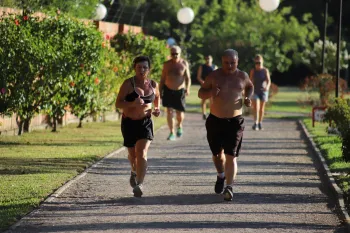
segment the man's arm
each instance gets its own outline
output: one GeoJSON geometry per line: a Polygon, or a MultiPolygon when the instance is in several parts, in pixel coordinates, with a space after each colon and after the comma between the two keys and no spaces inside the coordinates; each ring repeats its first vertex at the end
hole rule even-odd
{"type": "Polygon", "coordinates": [[[249,98],[250,99],[253,94],[254,90],[254,88],[253,84],[248,75],[249,74],[244,73],[246,82],[245,89],[245,98],[249,98]]]}
{"type": "Polygon", "coordinates": [[[213,75],[209,74],[204,81],[204,82],[198,92],[198,97],[202,99],[207,99],[213,96],[212,80],[212,76],[213,75]]]}
{"type": "Polygon", "coordinates": [[[185,78],[186,94],[189,95],[190,91],[191,81],[190,71],[189,68],[189,64],[186,60],[185,63],[186,65],[185,78]]]}
{"type": "Polygon", "coordinates": [[[202,74],[202,66],[201,64],[198,68],[197,73],[197,78],[198,82],[202,85],[204,82],[205,81],[201,78],[202,74]]]}
{"type": "Polygon", "coordinates": [[[163,66],[161,77],[159,85],[159,90],[160,96],[162,99],[162,93],[166,78],[166,63],[164,63],[163,66]]]}
{"type": "Polygon", "coordinates": [[[152,114],[157,117],[160,115],[160,100],[159,85],[154,81],[152,81],[152,87],[154,88],[155,92],[155,98],[153,104],[154,102],[154,108],[152,114]]]}

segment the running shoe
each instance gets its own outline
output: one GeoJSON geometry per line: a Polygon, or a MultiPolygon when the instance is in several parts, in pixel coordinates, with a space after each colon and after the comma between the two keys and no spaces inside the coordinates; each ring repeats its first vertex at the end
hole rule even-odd
{"type": "Polygon", "coordinates": [[[233,197],[233,193],[232,188],[231,186],[226,186],[226,187],[223,193],[224,195],[224,200],[227,201],[232,201],[233,197]]]}
{"type": "Polygon", "coordinates": [[[223,178],[219,178],[221,177],[217,176],[217,180],[215,184],[215,193],[220,194],[222,193],[224,189],[224,185],[225,177],[223,178]]]}
{"type": "Polygon", "coordinates": [[[259,130],[263,130],[265,128],[263,128],[261,123],[259,123],[258,126],[259,130]]]}
{"type": "Polygon", "coordinates": [[[177,137],[181,137],[183,135],[183,131],[182,128],[179,127],[177,130],[177,134],[176,132],[177,137]]]}
{"type": "Polygon", "coordinates": [[[176,138],[174,134],[172,133],[170,133],[167,139],[168,140],[172,141],[176,140],[176,138]]]}
{"type": "Polygon", "coordinates": [[[138,184],[140,185],[136,185],[133,190],[134,196],[135,197],[141,197],[143,194],[143,188],[142,184],[138,184]]]}
{"type": "Polygon", "coordinates": [[[130,185],[133,189],[137,184],[136,179],[136,173],[132,171],[131,170],[130,180],[129,178],[130,185]]]}

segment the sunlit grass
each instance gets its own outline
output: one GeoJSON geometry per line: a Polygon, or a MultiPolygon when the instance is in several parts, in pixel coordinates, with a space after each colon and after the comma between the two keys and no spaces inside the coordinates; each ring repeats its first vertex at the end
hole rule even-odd
{"type": "MultiPolygon", "coordinates": [[[[120,121],[116,122],[94,123],[86,123],[83,127],[78,129],[74,123],[66,127],[60,128],[58,133],[53,133],[48,130],[40,130],[19,136],[0,136],[0,230],[3,230],[22,216],[40,204],[48,195],[96,161],[100,160],[103,156],[121,147],[123,139],[120,130],[120,121]]],[[[155,121],[155,130],[165,123],[165,118],[157,118],[155,121]]]]}

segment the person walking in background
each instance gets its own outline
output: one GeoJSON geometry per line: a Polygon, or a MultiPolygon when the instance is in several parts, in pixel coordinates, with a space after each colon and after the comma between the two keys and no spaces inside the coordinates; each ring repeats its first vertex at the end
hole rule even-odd
{"type": "Polygon", "coordinates": [[[250,78],[254,85],[253,106],[254,123],[252,127],[254,131],[255,130],[263,130],[262,122],[263,120],[265,109],[265,105],[268,100],[269,93],[269,89],[271,84],[270,74],[268,69],[263,66],[263,58],[260,54],[256,55],[254,60],[255,66],[250,72],[250,78]]]}
{"type": "Polygon", "coordinates": [[[217,179],[214,190],[217,194],[224,193],[224,200],[231,201],[233,197],[233,186],[237,173],[237,161],[242,143],[244,127],[244,119],[242,115],[243,104],[250,108],[251,102],[250,98],[253,93],[254,89],[253,85],[249,78],[248,74],[238,69],[238,52],[232,49],[228,49],[223,52],[222,59],[222,67],[210,73],[204,82],[198,93],[198,97],[202,99],[213,98],[210,108],[210,114],[206,120],[207,138],[213,157],[212,158],[217,171],[217,179]],[[226,178],[226,188],[223,187],[226,178]]]}
{"type": "Polygon", "coordinates": [[[190,75],[189,66],[188,62],[181,58],[181,48],[178,46],[172,46],[170,49],[171,55],[171,59],[165,62],[163,66],[162,75],[159,87],[161,95],[162,101],[162,105],[167,108],[167,120],[170,133],[167,139],[170,140],[175,140],[176,136],[180,138],[183,134],[183,124],[185,108],[185,96],[189,95],[190,91],[191,81],[190,75]],[[174,121],[173,117],[174,109],[176,113],[177,125],[176,135],[175,137],[174,121]]]}
{"type": "MultiPolygon", "coordinates": [[[[212,63],[213,59],[211,55],[208,55],[204,57],[205,59],[205,64],[200,65],[197,72],[197,79],[201,85],[203,84],[206,77],[213,71],[217,69],[217,67],[216,65],[212,63]]],[[[203,99],[201,101],[201,105],[203,120],[206,120],[207,116],[206,105],[207,107],[207,100],[203,99]]],[[[212,101],[210,97],[209,102],[209,109],[212,101]]]]}
{"type": "Polygon", "coordinates": [[[143,195],[143,182],[146,174],[147,166],[147,152],[152,140],[154,136],[153,129],[152,115],[158,117],[160,113],[159,104],[160,106],[160,95],[158,85],[155,81],[149,79],[148,75],[150,71],[151,63],[149,58],[145,56],[137,56],[133,62],[133,67],[135,71],[135,76],[124,81],[119,91],[116,102],[116,108],[121,108],[123,112],[121,125],[121,129],[124,140],[124,145],[128,150],[128,158],[131,165],[131,169],[130,184],[133,189],[134,197],[140,197],[143,195]],[[152,105],[154,102],[154,107],[152,111],[152,105]]]}

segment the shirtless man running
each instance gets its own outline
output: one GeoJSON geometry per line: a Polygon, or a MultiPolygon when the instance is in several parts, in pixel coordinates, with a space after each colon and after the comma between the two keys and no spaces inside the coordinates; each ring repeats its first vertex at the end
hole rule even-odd
{"type": "Polygon", "coordinates": [[[215,192],[219,194],[223,192],[225,201],[231,201],[233,197],[232,187],[237,173],[237,160],[242,142],[244,127],[244,119],[242,116],[242,108],[244,103],[249,108],[252,103],[250,98],[254,90],[253,85],[249,78],[248,74],[238,69],[238,52],[232,49],[226,49],[222,56],[222,67],[210,73],[205,80],[198,93],[198,97],[202,99],[207,99],[212,97],[212,104],[210,108],[210,114],[206,121],[207,137],[209,145],[213,155],[213,161],[218,174],[215,186],[215,192]],[[226,186],[224,190],[224,182],[226,178],[226,186]]]}
{"type": "Polygon", "coordinates": [[[162,105],[167,108],[167,120],[170,132],[167,140],[175,140],[177,135],[177,137],[181,137],[183,133],[183,129],[182,124],[184,119],[185,105],[185,96],[190,94],[190,89],[191,81],[189,67],[189,63],[180,57],[181,53],[181,48],[178,46],[172,46],[171,49],[171,59],[165,62],[163,66],[161,81],[160,80],[159,88],[161,95],[162,101],[162,105]],[[173,114],[174,110],[176,111],[177,127],[176,136],[175,135],[173,114]]]}

